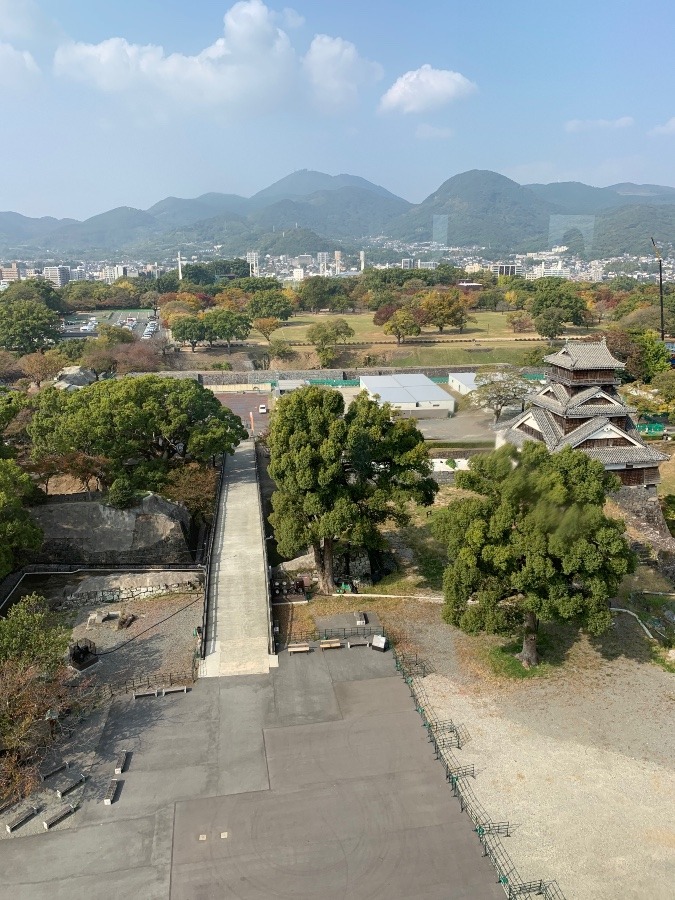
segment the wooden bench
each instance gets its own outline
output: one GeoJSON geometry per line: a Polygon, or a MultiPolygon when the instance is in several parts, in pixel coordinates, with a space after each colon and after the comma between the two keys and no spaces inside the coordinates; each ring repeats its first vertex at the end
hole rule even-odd
{"type": "Polygon", "coordinates": [[[18,828],[27,822],[37,814],[40,808],[36,806],[32,806],[24,810],[6,824],[6,829],[8,833],[11,833],[18,828]]]}
{"type": "Polygon", "coordinates": [[[111,779],[108,785],[103,801],[104,805],[111,805],[114,801],[117,791],[119,783],[117,779],[111,779]]]}
{"type": "Polygon", "coordinates": [[[332,638],[330,639],[325,639],[320,641],[320,648],[321,650],[342,648],[341,640],[337,638],[332,638]]]}
{"type": "Polygon", "coordinates": [[[43,826],[45,830],[48,830],[73,813],[78,808],[76,803],[71,803],[66,806],[61,808],[49,817],[43,820],[43,826]]]}
{"type": "Polygon", "coordinates": [[[86,778],[85,774],[80,774],[79,778],[75,780],[61,788],[56,789],[56,794],[59,799],[61,799],[74,790],[79,786],[85,782],[86,778]]]}
{"type": "Polygon", "coordinates": [[[49,778],[69,768],[70,764],[68,761],[66,761],[45,772],[40,774],[40,778],[42,782],[46,781],[49,778]]]}
{"type": "Polygon", "coordinates": [[[162,696],[169,694],[182,692],[183,693],[187,693],[188,689],[187,685],[174,685],[167,687],[163,688],[162,692],[162,696]]]}
{"type": "Polygon", "coordinates": [[[287,648],[289,654],[298,653],[309,653],[311,649],[309,643],[297,643],[293,644],[289,644],[287,648]]]}
{"type": "Polygon", "coordinates": [[[354,637],[356,638],[351,638],[347,641],[347,645],[348,649],[354,647],[365,647],[369,646],[369,642],[366,638],[354,637]]]}
{"type": "Polygon", "coordinates": [[[158,693],[157,689],[147,689],[149,690],[137,691],[133,691],[133,700],[140,698],[147,697],[157,697],[158,693]]]}
{"type": "Polygon", "coordinates": [[[128,755],[128,751],[121,751],[116,759],[114,770],[114,774],[123,774],[127,761],[128,755]]]}

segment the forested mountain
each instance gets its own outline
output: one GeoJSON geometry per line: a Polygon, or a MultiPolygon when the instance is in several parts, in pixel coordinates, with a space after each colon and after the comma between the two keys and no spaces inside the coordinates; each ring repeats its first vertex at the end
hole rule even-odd
{"type": "Polygon", "coordinates": [[[192,199],[168,197],[145,210],[122,206],[80,222],[71,219],[31,218],[12,212],[0,212],[0,259],[57,257],[97,258],[114,253],[156,258],[181,248],[208,249],[217,245],[225,253],[237,255],[253,248],[265,253],[289,232],[310,233],[327,249],[335,249],[340,240],[359,247],[366,238],[384,235],[410,244],[434,241],[450,246],[480,246],[498,252],[545,249],[553,244],[566,243],[585,256],[604,257],[625,253],[648,254],[651,234],[663,245],[675,244],[675,187],[624,183],[601,189],[576,182],[522,185],[492,171],[474,170],[451,177],[420,204],[413,205],[376,184],[353,175],[333,175],[301,169],[248,198],[234,194],[208,193],[192,199]]]}
{"type": "Polygon", "coordinates": [[[507,250],[513,248],[547,246],[550,215],[558,211],[555,206],[539,198],[532,192],[506,177],[490,171],[473,170],[450,178],[420,204],[412,208],[390,225],[388,232],[393,236],[408,241],[429,241],[436,237],[450,246],[466,246],[475,245],[507,250]],[[447,236],[445,236],[445,221],[437,218],[447,216],[447,236]]]}

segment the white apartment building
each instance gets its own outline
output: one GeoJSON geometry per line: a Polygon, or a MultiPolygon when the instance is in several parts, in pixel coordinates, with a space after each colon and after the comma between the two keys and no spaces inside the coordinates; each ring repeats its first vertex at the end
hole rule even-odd
{"type": "Polygon", "coordinates": [[[516,276],[524,276],[524,267],[519,263],[494,263],[496,264],[491,264],[489,268],[492,273],[497,276],[507,276],[511,277],[516,276]]]}
{"type": "Polygon", "coordinates": [[[64,286],[70,281],[70,267],[60,265],[58,266],[47,266],[43,268],[43,278],[51,282],[55,287],[59,288],[64,286]]]}

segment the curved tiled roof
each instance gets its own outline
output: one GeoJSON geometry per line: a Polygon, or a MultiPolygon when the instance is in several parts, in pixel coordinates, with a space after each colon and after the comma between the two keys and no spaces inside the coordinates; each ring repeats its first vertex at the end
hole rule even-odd
{"type": "Polygon", "coordinates": [[[551,365],[561,368],[573,370],[594,370],[607,369],[612,370],[625,368],[624,364],[612,356],[604,340],[597,342],[567,342],[562,349],[545,357],[545,361],[551,365]]]}

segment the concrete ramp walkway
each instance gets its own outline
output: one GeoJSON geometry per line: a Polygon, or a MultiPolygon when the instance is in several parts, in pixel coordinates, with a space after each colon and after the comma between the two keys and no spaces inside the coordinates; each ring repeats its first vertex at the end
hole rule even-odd
{"type": "Polygon", "coordinates": [[[200,667],[200,677],[267,674],[277,660],[269,655],[269,614],[263,528],[260,513],[254,441],[248,440],[241,443],[232,457],[227,458],[224,484],[217,516],[209,582],[207,629],[207,654],[200,667]]]}

